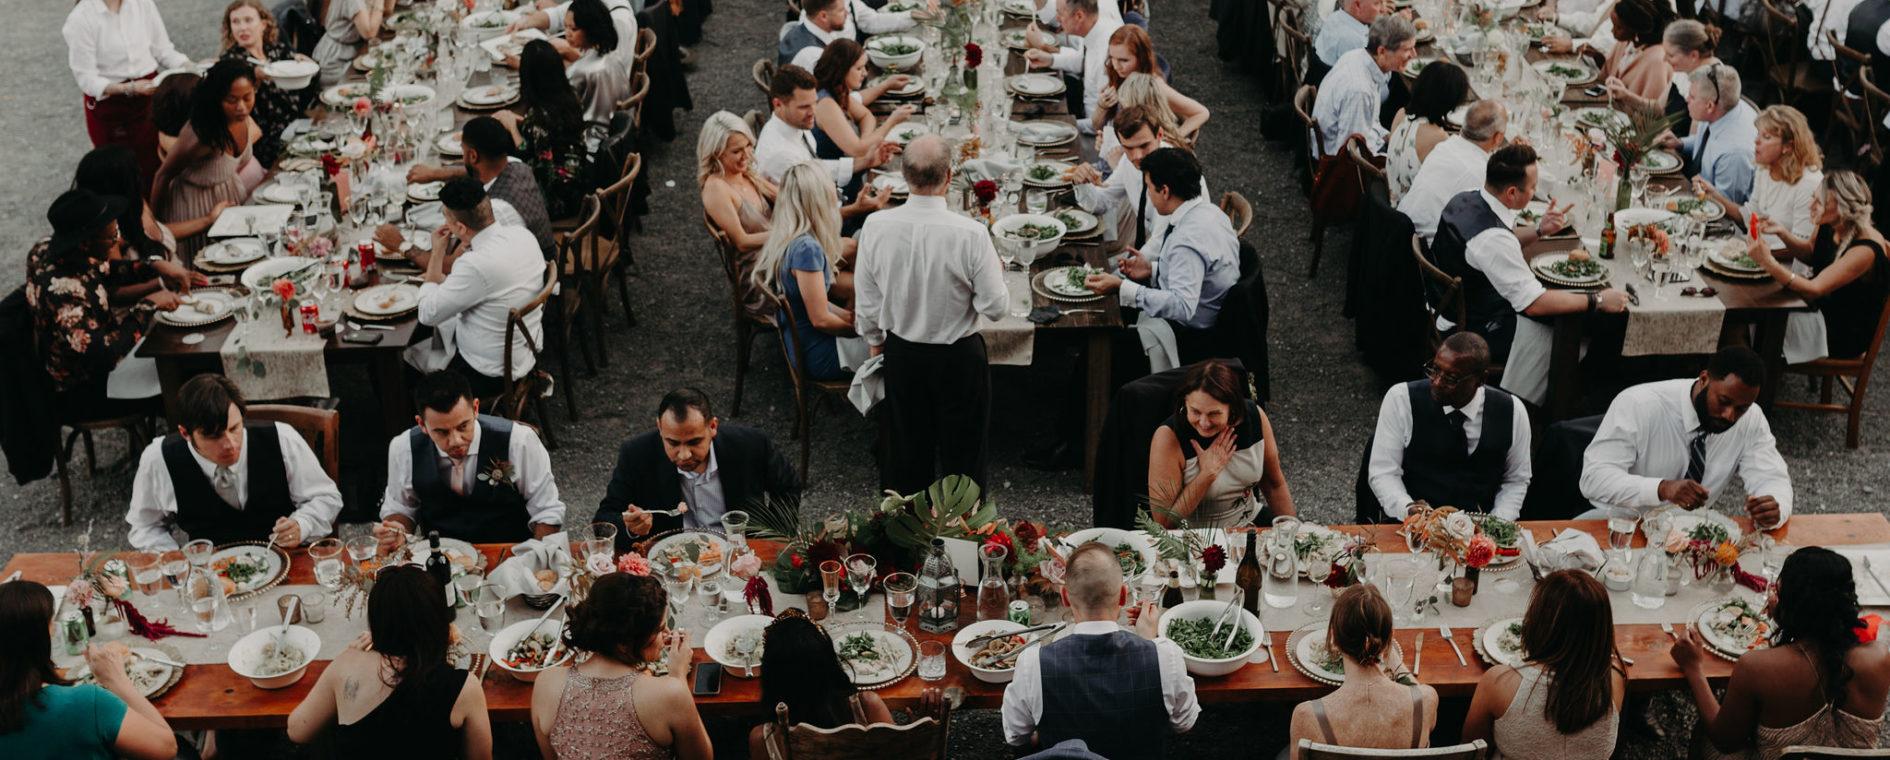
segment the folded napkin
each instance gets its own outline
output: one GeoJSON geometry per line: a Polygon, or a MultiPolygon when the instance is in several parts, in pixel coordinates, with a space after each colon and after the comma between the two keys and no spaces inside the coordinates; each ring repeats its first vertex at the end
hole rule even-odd
{"type": "Polygon", "coordinates": [[[566,534],[559,532],[541,539],[528,540],[511,548],[512,557],[504,561],[487,576],[487,581],[499,585],[505,597],[520,595],[538,595],[548,593],[569,594],[570,588],[566,574],[570,569],[571,561],[566,534]],[[543,570],[550,570],[559,576],[554,586],[547,590],[540,584],[538,573],[543,570]]]}
{"type": "MultiPolygon", "coordinates": [[[[1605,556],[1595,538],[1588,533],[1570,528],[1563,530],[1548,542],[1536,545],[1531,537],[1524,544],[1525,557],[1533,556],[1530,563],[1545,573],[1560,569],[1578,568],[1591,573],[1598,571],[1603,564],[1605,556]]],[[[1529,531],[1523,531],[1526,537],[1529,531]]]]}
{"type": "Polygon", "coordinates": [[[1870,607],[1890,606],[1890,593],[1885,592],[1885,585],[1890,583],[1890,549],[1877,548],[1873,549],[1841,547],[1830,547],[1852,564],[1856,595],[1860,605],[1870,607]],[[1870,560],[1876,581],[1866,576],[1871,574],[1862,563],[1867,556],[1870,560]]]}
{"type": "Polygon", "coordinates": [[[1143,313],[1133,325],[1145,353],[1149,359],[1152,373],[1158,373],[1179,367],[1179,356],[1177,338],[1172,325],[1166,320],[1143,313]]]}
{"type": "Polygon", "coordinates": [[[862,415],[868,414],[885,396],[884,379],[879,375],[885,361],[883,355],[874,355],[865,360],[855,373],[848,395],[849,399],[862,415]]]}
{"type": "Polygon", "coordinates": [[[1012,160],[989,158],[967,160],[960,166],[960,171],[965,177],[967,182],[974,183],[981,180],[990,179],[995,180],[1006,173],[1023,169],[1022,163],[1012,160]]]}

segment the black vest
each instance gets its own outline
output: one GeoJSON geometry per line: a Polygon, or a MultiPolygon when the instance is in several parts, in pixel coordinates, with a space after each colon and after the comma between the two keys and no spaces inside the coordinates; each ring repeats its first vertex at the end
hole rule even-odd
{"type": "MultiPolygon", "coordinates": [[[[1844,41],[1845,46],[1869,55],[1873,78],[1890,70],[1890,59],[1877,43],[1878,32],[1886,23],[1890,23],[1890,0],[1861,0],[1848,15],[1844,41]]],[[[1854,70],[1854,64],[1849,59],[1839,56],[1837,60],[1841,73],[1848,77],[1854,70]]]]}
{"type": "Polygon", "coordinates": [[[809,29],[806,23],[797,21],[779,38],[777,53],[777,66],[784,66],[790,64],[795,56],[803,49],[809,47],[824,48],[826,44],[809,29]]]}
{"type": "Polygon", "coordinates": [[[1418,380],[1406,384],[1412,416],[1411,440],[1403,454],[1403,483],[1411,498],[1425,501],[1434,506],[1455,506],[1465,510],[1490,512],[1494,510],[1496,496],[1502,483],[1513,436],[1513,397],[1498,389],[1485,387],[1479,440],[1475,452],[1466,452],[1456,439],[1441,405],[1430,395],[1430,380],[1418,380]]]}
{"type": "Polygon", "coordinates": [[[1040,669],[1043,711],[1037,729],[1042,746],[1049,747],[1068,739],[1082,738],[1093,753],[1112,758],[1161,758],[1169,728],[1156,645],[1129,632],[1119,631],[1106,635],[1078,635],[1044,646],[1040,651],[1040,669]]]}
{"type": "MultiPolygon", "coordinates": [[[[493,471],[496,463],[508,461],[513,422],[481,414],[478,418],[480,440],[473,486],[464,496],[452,492],[441,470],[439,450],[422,429],[415,427],[408,432],[412,455],[412,487],[418,503],[417,509],[421,531],[437,530],[444,536],[476,543],[515,543],[531,539],[527,501],[516,483],[494,485],[477,475],[493,471]]],[[[508,463],[515,476],[518,463],[508,463]]]]}
{"type": "Polygon", "coordinates": [[[1462,278],[1462,296],[1465,301],[1467,323],[1456,328],[1481,335],[1488,341],[1493,361],[1500,361],[1507,356],[1515,328],[1516,312],[1483,273],[1467,263],[1467,243],[1486,230],[1507,227],[1483,198],[1481,190],[1469,190],[1454,196],[1443,209],[1431,251],[1435,264],[1446,273],[1462,278]]]}
{"type": "Polygon", "coordinates": [[[189,442],[175,432],[165,437],[161,450],[177,503],[176,524],[193,539],[207,539],[216,544],[269,539],[278,518],[288,516],[294,511],[275,423],[250,423],[245,425],[247,483],[246,504],[229,505],[217,492],[192,455],[189,442]]]}

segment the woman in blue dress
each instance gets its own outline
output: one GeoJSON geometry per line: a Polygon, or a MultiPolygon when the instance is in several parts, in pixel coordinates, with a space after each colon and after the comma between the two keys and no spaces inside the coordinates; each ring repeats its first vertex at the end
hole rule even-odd
{"type": "Polygon", "coordinates": [[[838,342],[842,338],[854,340],[853,313],[844,305],[842,295],[850,292],[850,276],[837,281],[833,265],[841,251],[839,202],[831,177],[820,165],[809,162],[791,167],[784,176],[777,196],[768,238],[758,257],[754,277],[759,287],[782,295],[792,315],[799,355],[790,358],[809,380],[834,380],[848,376],[840,364],[838,342]]]}

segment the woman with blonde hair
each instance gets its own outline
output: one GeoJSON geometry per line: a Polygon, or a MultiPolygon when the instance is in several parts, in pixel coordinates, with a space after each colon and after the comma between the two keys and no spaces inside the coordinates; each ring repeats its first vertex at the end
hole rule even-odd
{"type": "Polygon", "coordinates": [[[1327,646],[1342,658],[1346,677],[1339,688],[1322,698],[1302,703],[1295,708],[1290,719],[1288,752],[1291,760],[1299,760],[1299,741],[1304,738],[1320,744],[1373,749],[1412,749],[1429,747],[1429,735],[1435,724],[1439,697],[1434,688],[1417,683],[1402,663],[1402,651],[1393,638],[1392,609],[1375,587],[1360,583],[1347,588],[1334,602],[1327,631],[1327,646]]]}
{"type": "Polygon", "coordinates": [[[225,8],[221,23],[222,57],[257,62],[257,83],[255,103],[251,115],[264,134],[254,147],[257,160],[264,165],[273,164],[282,147],[280,135],[289,124],[301,116],[313,85],[299,92],[284,91],[263,71],[268,62],[309,59],[296,53],[282,39],[274,17],[259,0],[234,0],[225,8]]]}
{"type": "Polygon", "coordinates": [[[1101,157],[1112,166],[1120,159],[1122,152],[1120,138],[1114,124],[1116,114],[1123,109],[1141,106],[1156,117],[1156,124],[1166,145],[1193,150],[1193,143],[1163,93],[1167,86],[1155,75],[1136,72],[1128,75],[1111,95],[1111,107],[1106,109],[1099,106],[1098,113],[1106,113],[1107,125],[1102,131],[1101,157]]]}
{"type": "MultiPolygon", "coordinates": [[[[758,172],[754,159],[755,137],[747,122],[727,111],[718,111],[706,120],[698,137],[697,154],[697,175],[704,211],[709,224],[726,237],[741,259],[739,283],[748,283],[753,269],[753,256],[767,240],[777,188],[758,172]]],[[[764,291],[751,288],[742,294],[743,310],[755,317],[772,318],[774,309],[764,291]]]]}
{"type": "Polygon", "coordinates": [[[756,261],[752,279],[757,289],[782,294],[793,317],[800,356],[789,357],[798,366],[805,356],[804,376],[814,380],[833,380],[847,376],[840,363],[837,339],[854,336],[852,312],[842,305],[851,298],[851,273],[835,273],[842,250],[839,204],[831,176],[817,164],[809,162],[793,166],[784,174],[768,236],[756,261]]]}
{"type": "Polygon", "coordinates": [[[1151,39],[1142,27],[1127,23],[1110,35],[1105,65],[1106,81],[1091,121],[1104,136],[1105,157],[1119,144],[1113,129],[1102,130],[1120,108],[1136,104],[1149,104],[1158,101],[1174,127],[1164,131],[1170,142],[1180,147],[1189,147],[1210,116],[1209,110],[1199,102],[1182,94],[1167,83],[1158,63],[1151,39]],[[1153,79],[1146,85],[1156,90],[1156,95],[1144,95],[1132,101],[1123,90],[1125,84],[1134,74],[1143,74],[1153,79]]]}
{"type": "MultiPolygon", "coordinates": [[[[1702,191],[1726,208],[1730,218],[1742,220],[1758,215],[1767,247],[1776,253],[1789,249],[1786,259],[1810,253],[1817,223],[1813,218],[1811,205],[1823,180],[1821,151],[1804,115],[1790,106],[1770,106],[1760,113],[1754,122],[1758,133],[1754,147],[1755,169],[1750,197],[1744,205],[1734,203],[1710,183],[1696,177],[1694,183],[1696,193],[1702,191]],[[1776,222],[1780,232],[1767,231],[1767,222],[1776,222]]],[[[1800,275],[1808,275],[1810,270],[1796,267],[1800,275]]]]}
{"type": "MultiPolygon", "coordinates": [[[[1784,289],[1813,303],[1818,311],[1793,313],[1788,318],[1784,349],[1785,361],[1795,364],[1825,357],[1850,358],[1860,356],[1868,349],[1885,302],[1890,295],[1890,261],[1886,261],[1886,241],[1872,224],[1872,196],[1866,181],[1854,171],[1840,170],[1825,174],[1809,210],[1818,228],[1808,251],[1801,252],[1789,239],[1784,251],[1777,255],[1760,240],[1748,240],[1747,253],[1784,289]],[[1777,260],[1779,255],[1800,256],[1812,273],[1804,276],[1777,260]]],[[[1762,222],[1761,231],[1777,235],[1786,230],[1776,220],[1762,222]]]]}

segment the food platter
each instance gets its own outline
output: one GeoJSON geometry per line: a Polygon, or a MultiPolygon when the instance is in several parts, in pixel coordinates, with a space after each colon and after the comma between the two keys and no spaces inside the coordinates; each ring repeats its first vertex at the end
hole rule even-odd
{"type": "MultiPolygon", "coordinates": [[[[1685,195],[1677,195],[1666,200],[1663,205],[1664,209],[1693,220],[1695,211],[1700,213],[1699,220],[1709,222],[1724,218],[1726,212],[1724,206],[1716,200],[1709,198],[1703,199],[1685,195]]],[[[1755,272],[1758,268],[1755,262],[1752,267],[1755,272]]]]}
{"type": "Polygon", "coordinates": [[[1765,275],[1763,268],[1752,258],[1743,246],[1722,246],[1710,252],[1707,261],[1723,271],[1737,275],[1765,275]]]}
{"type": "Polygon", "coordinates": [[[528,28],[493,37],[480,43],[480,47],[490,56],[495,63],[504,61],[507,57],[521,55],[524,47],[530,41],[548,39],[543,31],[533,28],[528,28]]]}
{"type": "Polygon", "coordinates": [[[1071,184],[1066,174],[1074,167],[1070,164],[1054,161],[1036,161],[1026,167],[1023,180],[1024,184],[1035,187],[1048,188],[1066,187],[1071,184]]]}
{"type": "MultiPolygon", "coordinates": [[[[130,655],[126,660],[126,672],[134,687],[147,699],[155,699],[163,694],[181,680],[184,669],[162,662],[158,659],[181,663],[185,660],[178,651],[167,645],[148,642],[126,642],[130,655]]],[[[81,662],[65,677],[77,684],[97,684],[96,676],[87,665],[81,662]]]]}
{"type": "MultiPolygon", "coordinates": [[[[1079,294],[1070,280],[1072,270],[1084,271],[1082,267],[1062,266],[1042,271],[1033,277],[1032,282],[1034,291],[1052,300],[1073,303],[1088,303],[1105,299],[1107,295],[1090,291],[1084,287],[1079,294]]],[[[1080,276],[1102,272],[1098,269],[1088,268],[1087,273],[1080,276]]]]}
{"type": "Polygon", "coordinates": [[[275,280],[282,279],[298,280],[313,268],[318,267],[321,263],[320,259],[300,257],[283,257],[261,261],[247,268],[239,277],[240,282],[254,293],[270,287],[275,280]]]}
{"type": "Polygon", "coordinates": [[[1004,31],[1000,36],[1001,44],[1008,48],[1015,50],[1027,50],[1029,46],[1027,39],[1025,29],[1013,29],[1004,31]]]}
{"type": "Polygon", "coordinates": [[[1537,277],[1546,283],[1559,286],[1580,288],[1601,286],[1608,281],[1609,273],[1606,265],[1595,259],[1590,259],[1585,262],[1571,262],[1571,252],[1554,252],[1540,255],[1531,260],[1530,267],[1537,277]]]}
{"type": "Polygon", "coordinates": [[[1132,581],[1156,565],[1158,556],[1145,536],[1130,531],[1114,528],[1098,527],[1071,532],[1062,541],[1073,548],[1092,541],[1113,547],[1122,563],[1125,579],[1132,581]]]}
{"type": "Polygon", "coordinates": [[[444,182],[439,181],[412,183],[407,186],[407,197],[411,200],[418,202],[438,201],[444,182]]]}
{"type": "Polygon", "coordinates": [[[1064,208],[1050,214],[1064,224],[1067,230],[1065,238],[1079,238],[1090,237],[1100,232],[1100,219],[1086,211],[1076,208],[1064,208]]]}
{"type": "Polygon", "coordinates": [[[1549,59],[1537,61],[1531,65],[1536,71],[1551,81],[1560,80],[1565,86],[1577,86],[1586,85],[1595,81],[1599,74],[1598,70],[1586,61],[1578,57],[1565,59],[1549,59]]]}
{"type": "Polygon", "coordinates": [[[1337,686],[1342,684],[1345,677],[1342,660],[1338,654],[1329,650],[1326,645],[1327,633],[1325,623],[1321,621],[1308,624],[1298,629],[1289,637],[1287,647],[1291,664],[1304,675],[1323,684],[1337,686]]]}
{"type": "MultiPolygon", "coordinates": [[[[1662,545],[1668,539],[1666,535],[1655,536],[1650,524],[1665,522],[1668,534],[1678,532],[1692,539],[1702,525],[1714,526],[1723,531],[1725,541],[1738,542],[1743,536],[1743,531],[1733,519],[1721,513],[1705,509],[1690,511],[1671,508],[1643,517],[1640,529],[1650,545],[1662,545]]],[[[1703,535],[1713,531],[1709,529],[1703,535]]]]}
{"type": "Polygon", "coordinates": [[[1034,4],[1029,0],[1002,0],[1000,8],[1003,13],[1010,15],[1029,18],[1037,16],[1037,10],[1034,4]]]}
{"type": "Polygon", "coordinates": [[[1574,125],[1586,128],[1602,128],[1612,123],[1625,125],[1629,119],[1625,114],[1604,106],[1592,106],[1577,109],[1570,111],[1568,117],[1574,125]]]}
{"type": "Polygon", "coordinates": [[[1656,175],[1672,174],[1682,171],[1682,161],[1677,154],[1663,149],[1651,151],[1643,157],[1642,167],[1649,175],[1656,175]]]}
{"type": "Polygon", "coordinates": [[[239,306],[244,296],[227,288],[198,288],[187,294],[180,294],[180,299],[189,299],[173,311],[158,311],[156,315],[157,322],[176,327],[196,327],[215,323],[231,317],[239,306]]]}
{"type": "Polygon", "coordinates": [[[1346,536],[1325,526],[1311,523],[1302,523],[1295,536],[1295,552],[1300,576],[1305,577],[1307,567],[1315,560],[1329,564],[1337,558],[1346,536]]]}
{"type": "Polygon", "coordinates": [[[1518,666],[1524,661],[1521,634],[1523,620],[1520,616],[1494,621],[1476,631],[1472,639],[1477,654],[1490,665],[1501,665],[1518,666]]]}
{"type": "Polygon", "coordinates": [[[751,678],[759,675],[763,652],[766,627],[774,621],[773,616],[749,614],[731,617],[718,623],[707,632],[703,640],[703,647],[711,659],[723,666],[724,673],[736,677],[751,678]],[[752,652],[744,656],[741,649],[752,644],[752,652]]]}
{"type": "Polygon", "coordinates": [[[727,552],[727,542],[721,533],[706,530],[682,529],[664,535],[653,542],[649,551],[648,558],[653,568],[669,577],[677,577],[688,567],[698,568],[702,577],[713,575],[722,570],[727,552]]]}
{"type": "Polygon", "coordinates": [[[1414,57],[1402,68],[1402,73],[1406,76],[1414,78],[1418,76],[1424,67],[1436,61],[1442,59],[1436,58],[1418,58],[1414,57]]]}
{"type": "Polygon", "coordinates": [[[1771,633],[1775,625],[1760,609],[1744,599],[1727,599],[1705,603],[1688,617],[1695,629],[1699,631],[1710,652],[1724,659],[1736,660],[1746,652],[1769,645],[1771,633]]]}
{"type": "Polygon", "coordinates": [[[198,267],[206,270],[235,271],[262,259],[267,255],[267,250],[259,239],[252,237],[237,237],[223,239],[206,245],[196,256],[196,263],[198,267]]]}
{"type": "Polygon", "coordinates": [[[348,308],[349,313],[373,320],[382,320],[396,318],[417,309],[419,294],[418,288],[408,283],[379,284],[356,292],[348,308]]]}
{"type": "Polygon", "coordinates": [[[461,156],[463,152],[461,133],[456,130],[440,136],[433,142],[438,152],[444,156],[461,156]]]}
{"type": "Polygon", "coordinates": [[[460,96],[457,105],[468,110],[491,110],[505,107],[517,102],[520,96],[520,88],[515,84],[505,83],[485,85],[466,89],[460,96]]]}
{"type": "Polygon", "coordinates": [[[879,689],[903,679],[916,669],[918,648],[916,639],[902,627],[879,622],[858,622],[830,626],[826,629],[844,668],[855,687],[866,689],[879,689]]]}
{"type": "Polygon", "coordinates": [[[1007,683],[1012,680],[1018,655],[1033,637],[1029,634],[1014,634],[993,639],[974,648],[969,644],[973,639],[989,635],[1015,632],[1024,629],[1025,625],[1006,619],[991,619],[969,624],[960,629],[951,642],[953,656],[979,680],[988,683],[1007,683]]]}
{"type": "Polygon", "coordinates": [[[872,184],[880,189],[889,191],[893,199],[908,197],[909,191],[909,185],[901,174],[894,172],[877,173],[872,180],[872,184]]]}
{"type": "MultiPolygon", "coordinates": [[[[882,97],[901,99],[913,98],[924,94],[925,88],[924,82],[916,77],[910,77],[903,87],[886,89],[882,97]]],[[[890,76],[882,76],[871,81],[868,86],[875,86],[890,78],[890,76]]]]}
{"type": "Polygon", "coordinates": [[[216,547],[209,560],[209,567],[226,582],[224,588],[228,601],[236,601],[252,597],[281,583],[286,577],[291,560],[284,550],[267,541],[247,541],[227,544],[216,547]]]}
{"type": "Polygon", "coordinates": [[[912,140],[931,132],[930,127],[921,122],[906,122],[889,131],[886,141],[902,146],[909,144],[912,140]]]}
{"type": "Polygon", "coordinates": [[[1473,518],[1478,521],[1479,529],[1496,544],[1498,552],[1482,570],[1486,572],[1499,572],[1521,566],[1521,528],[1515,521],[1494,515],[1485,513],[1473,518]],[[1506,555],[1503,550],[1511,550],[1506,555]]]}

